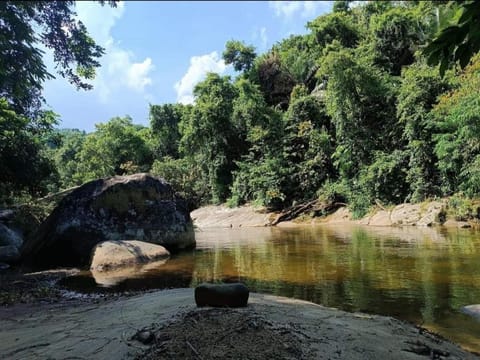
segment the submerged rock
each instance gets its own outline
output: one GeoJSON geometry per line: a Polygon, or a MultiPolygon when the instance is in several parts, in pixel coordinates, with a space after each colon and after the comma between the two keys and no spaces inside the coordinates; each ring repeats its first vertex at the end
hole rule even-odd
{"type": "Polygon", "coordinates": [[[198,307],[206,306],[221,307],[243,307],[247,306],[249,295],[249,289],[244,284],[240,283],[218,284],[213,284],[203,283],[195,288],[195,301],[198,307]]]}
{"type": "Polygon", "coordinates": [[[106,271],[121,267],[143,264],[151,261],[165,259],[169,257],[170,253],[162,246],[134,240],[130,241],[123,240],[125,241],[107,241],[97,244],[93,250],[90,268],[91,270],[102,271],[106,271]]]}
{"type": "Polygon", "coordinates": [[[185,201],[177,195],[169,184],[162,179],[148,174],[136,174],[127,176],[118,176],[89,182],[79,187],[64,198],[42,225],[37,235],[25,244],[24,252],[28,260],[42,266],[52,266],[59,265],[70,266],[87,265],[90,259],[92,250],[96,244],[108,240],[135,239],[164,246],[169,252],[196,246],[192,223],[185,201]]]}

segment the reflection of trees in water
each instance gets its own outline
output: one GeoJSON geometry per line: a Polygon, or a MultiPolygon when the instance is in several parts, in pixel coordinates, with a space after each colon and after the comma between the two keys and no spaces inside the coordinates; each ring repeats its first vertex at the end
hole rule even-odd
{"type": "Polygon", "coordinates": [[[480,278],[480,263],[475,258],[480,253],[479,242],[471,232],[454,230],[440,231],[430,228],[386,228],[335,226],[320,226],[282,229],[257,234],[253,237],[235,242],[235,233],[224,229],[208,236],[218,239],[220,243],[211,250],[197,254],[192,285],[204,281],[245,280],[254,290],[303,299],[326,305],[339,307],[349,310],[363,311],[397,316],[405,319],[432,322],[449,312],[466,304],[478,302],[480,291],[478,285],[480,278]],[[221,247],[221,240],[229,236],[227,249],[221,247]]]}

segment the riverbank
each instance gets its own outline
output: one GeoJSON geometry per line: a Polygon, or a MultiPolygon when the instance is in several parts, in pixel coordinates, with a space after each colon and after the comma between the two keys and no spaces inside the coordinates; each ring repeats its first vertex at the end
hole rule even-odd
{"type": "Polygon", "coordinates": [[[367,359],[371,358],[410,359],[428,358],[433,355],[450,359],[480,359],[475,355],[467,352],[451,343],[414,326],[389,317],[346,312],[299,300],[260,294],[251,294],[248,308],[239,309],[197,309],[194,302],[193,289],[177,289],[154,292],[128,298],[120,298],[94,304],[72,304],[18,305],[7,308],[0,308],[0,353],[10,359],[82,357],[92,359],[103,359],[107,358],[126,359],[134,358],[155,359],[223,358],[232,346],[239,352],[249,353],[248,359],[265,359],[267,355],[247,339],[257,339],[251,335],[267,336],[281,358],[330,359],[367,359]],[[134,339],[140,330],[150,331],[155,337],[152,348],[134,339]],[[216,322],[215,347],[207,351],[205,344],[212,344],[211,321],[216,322]],[[168,351],[181,343],[183,351],[178,357],[168,355],[168,351]]]}
{"type": "Polygon", "coordinates": [[[246,205],[234,208],[230,208],[225,205],[207,206],[191,211],[191,217],[196,228],[209,228],[213,227],[228,228],[267,226],[291,226],[313,224],[340,224],[363,225],[381,227],[418,226],[420,227],[441,226],[464,228],[474,227],[478,225],[476,221],[469,221],[457,218],[448,212],[448,204],[446,200],[426,202],[419,204],[402,204],[389,208],[378,206],[361,219],[355,219],[347,207],[343,206],[326,216],[313,216],[307,212],[303,213],[291,220],[277,222],[282,213],[274,212],[269,212],[264,208],[257,208],[251,205],[246,205]]]}

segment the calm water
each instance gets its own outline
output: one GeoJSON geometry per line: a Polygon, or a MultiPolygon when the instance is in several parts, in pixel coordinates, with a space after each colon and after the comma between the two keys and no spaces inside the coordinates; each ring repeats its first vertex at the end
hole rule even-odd
{"type": "Polygon", "coordinates": [[[132,289],[181,287],[193,287],[204,281],[241,281],[246,283],[252,291],[298,298],[349,311],[358,311],[392,316],[419,324],[448,338],[473,351],[480,352],[480,322],[460,313],[459,309],[464,305],[480,303],[480,232],[466,229],[440,230],[428,228],[388,228],[333,226],[307,226],[291,228],[256,228],[203,230],[196,233],[197,245],[196,250],[180,254],[166,261],[109,275],[88,273],[69,280],[68,286],[78,290],[100,291],[108,288],[114,291],[132,289]]]}

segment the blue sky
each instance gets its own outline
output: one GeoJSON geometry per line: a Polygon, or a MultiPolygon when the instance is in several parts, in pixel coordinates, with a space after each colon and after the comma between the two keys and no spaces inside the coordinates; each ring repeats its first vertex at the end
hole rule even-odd
{"type": "MultiPolygon", "coordinates": [[[[89,132],[95,129],[94,124],[108,121],[111,117],[130,115],[135,123],[148,125],[148,105],[180,102],[189,103],[193,102],[192,92],[194,85],[203,79],[206,73],[211,71],[223,74],[235,74],[230,66],[226,66],[221,58],[225,42],[232,39],[254,45],[259,53],[263,53],[277,42],[291,34],[305,33],[305,23],[332,9],[332,1],[251,1],[171,2],[129,1],[119,3],[117,8],[102,7],[97,3],[79,1],[76,6],[77,15],[84,23],[95,41],[107,50],[101,61],[102,66],[97,72],[97,78],[91,82],[95,89],[88,91],[78,91],[60,76],[45,83],[44,93],[48,106],[61,116],[61,128],[78,128],[89,132]]],[[[51,54],[47,52],[45,56],[47,64],[54,74],[51,54]]]]}

